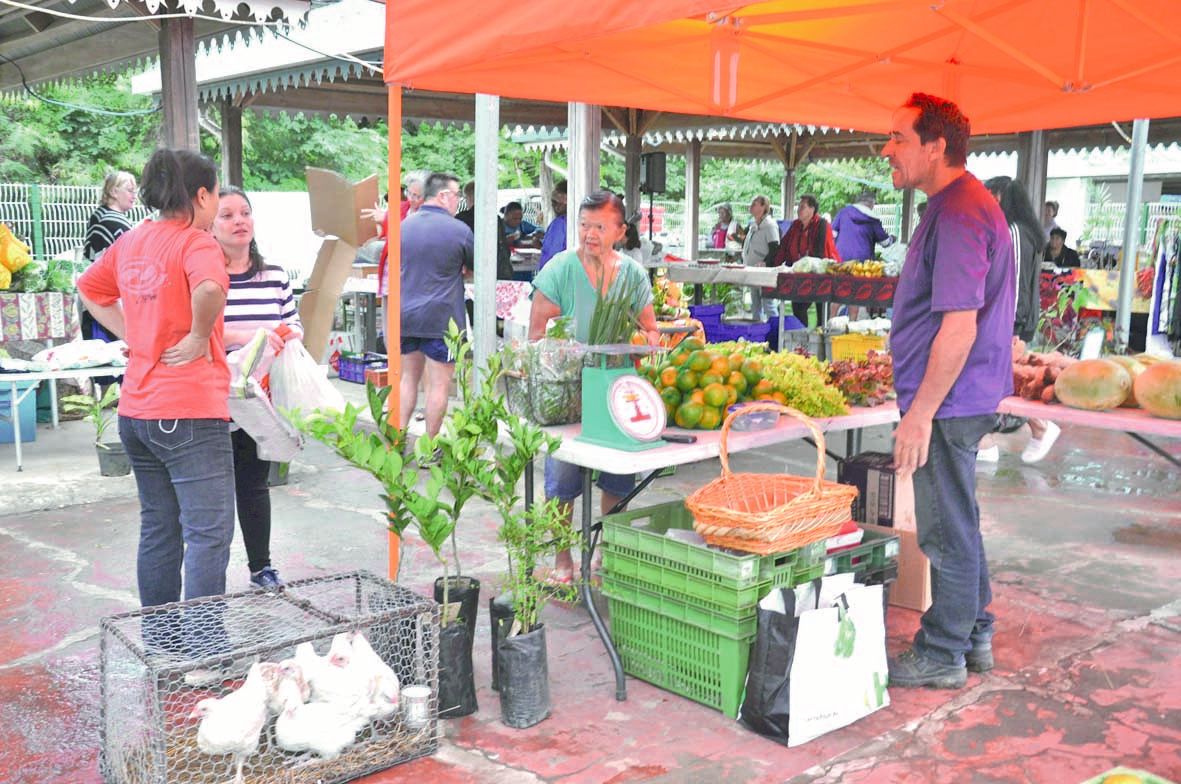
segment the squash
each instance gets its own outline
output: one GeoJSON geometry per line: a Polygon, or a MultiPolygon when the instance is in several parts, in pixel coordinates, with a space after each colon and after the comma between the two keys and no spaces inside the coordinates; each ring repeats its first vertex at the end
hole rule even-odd
{"type": "Polygon", "coordinates": [[[1138,376],[1135,382],[1134,389],[1136,399],[1143,408],[1154,416],[1171,419],[1181,419],[1181,361],[1164,361],[1151,366],[1138,376]]]}
{"type": "Polygon", "coordinates": [[[1116,362],[1125,368],[1131,376],[1133,383],[1133,394],[1129,394],[1128,398],[1123,402],[1122,407],[1133,408],[1139,406],[1134,394],[1135,380],[1146,368],[1146,366],[1133,357],[1118,355],[1113,355],[1104,358],[1116,362]]]}
{"type": "Polygon", "coordinates": [[[1086,410],[1105,410],[1119,407],[1128,397],[1132,389],[1132,377],[1123,366],[1107,359],[1081,360],[1062,370],[1055,382],[1055,396],[1065,405],[1086,410]]]}

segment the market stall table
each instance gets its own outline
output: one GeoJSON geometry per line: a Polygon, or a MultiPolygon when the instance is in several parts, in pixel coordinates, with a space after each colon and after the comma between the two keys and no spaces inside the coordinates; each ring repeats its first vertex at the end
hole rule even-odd
{"type": "MultiPolygon", "coordinates": [[[[545,427],[546,433],[563,438],[561,445],[553,455],[556,459],[581,467],[583,479],[582,512],[583,549],[581,593],[583,601],[612,662],[616,680],[616,699],[622,701],[626,699],[626,687],[622,663],[609,633],[592,601],[589,581],[586,576],[590,568],[593,545],[592,472],[597,471],[643,474],[635,489],[619,503],[623,507],[644,489],[666,468],[708,460],[719,456],[721,451],[721,431],[691,431],[669,429],[679,434],[696,436],[697,441],[691,444],[670,444],[634,452],[614,449],[575,440],[581,431],[581,424],[545,427]]],[[[863,428],[897,423],[900,417],[896,405],[891,403],[869,408],[852,408],[848,415],[813,420],[821,432],[846,432],[848,450],[853,451],[863,428]]],[[[730,431],[727,444],[729,454],[808,437],[809,431],[802,423],[782,417],[775,428],[758,431],[730,431]]],[[[532,503],[532,470],[526,472],[526,503],[532,503]]]]}
{"type": "Polygon", "coordinates": [[[1181,460],[1144,437],[1150,435],[1181,439],[1181,420],[1172,420],[1156,417],[1139,408],[1122,408],[1106,411],[1089,411],[1056,404],[1048,404],[1010,396],[1001,402],[998,411],[1016,416],[1054,421],[1060,423],[1123,432],[1176,466],[1181,468],[1181,460]]]}
{"type": "MultiPolygon", "coordinates": [[[[53,383],[60,379],[93,378],[111,376],[121,376],[125,371],[125,367],[106,365],[97,367],[75,369],[22,372],[7,372],[0,374],[0,385],[9,387],[9,406],[13,429],[17,471],[22,471],[22,450],[19,406],[26,396],[35,391],[40,381],[49,381],[53,383]],[[18,383],[34,382],[22,391],[18,391],[18,383]]],[[[51,397],[51,421],[54,428],[59,425],[56,394],[51,397]]]]}
{"type": "MultiPolygon", "coordinates": [[[[781,271],[773,292],[763,291],[763,298],[805,303],[818,303],[819,324],[823,328],[827,321],[827,304],[839,304],[859,306],[870,308],[891,308],[898,277],[859,277],[855,276],[781,271]]],[[[779,341],[776,345],[783,345],[783,318],[781,314],[778,331],[779,341]]]]}

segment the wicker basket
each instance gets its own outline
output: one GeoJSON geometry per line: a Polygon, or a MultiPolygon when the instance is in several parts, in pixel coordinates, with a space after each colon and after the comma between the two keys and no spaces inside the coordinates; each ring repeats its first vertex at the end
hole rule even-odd
{"type": "Polygon", "coordinates": [[[792,550],[833,535],[851,518],[851,505],[857,494],[857,488],[824,480],[826,455],[824,436],[812,420],[797,410],[771,402],[750,405],[727,416],[722,428],[720,447],[722,475],[688,497],[685,504],[693,514],[695,530],[711,545],[764,555],[792,550]],[[727,439],[736,414],[759,410],[775,410],[802,421],[810,430],[817,449],[816,476],[809,478],[780,474],[731,473],[728,460],[727,439]]]}

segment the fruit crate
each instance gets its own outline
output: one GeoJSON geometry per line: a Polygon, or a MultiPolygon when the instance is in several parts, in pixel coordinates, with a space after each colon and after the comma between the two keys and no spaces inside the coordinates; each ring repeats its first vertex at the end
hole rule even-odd
{"type": "Polygon", "coordinates": [[[863,529],[863,538],[860,544],[828,554],[825,559],[823,574],[828,575],[843,573],[877,572],[892,566],[896,569],[900,547],[900,536],[863,529]]]}
{"type": "MultiPolygon", "coordinates": [[[[693,515],[681,500],[602,517],[603,541],[609,548],[645,562],[655,569],[669,570],[694,576],[738,591],[766,582],[773,586],[790,584],[801,576],[816,572],[815,577],[823,573],[825,543],[821,541],[787,553],[764,556],[719,550],[671,538],[665,535],[670,530],[693,530],[693,515]]],[[[648,582],[659,583],[659,578],[649,578],[648,582]]]]}
{"type": "Polygon", "coordinates": [[[730,718],[737,718],[746,678],[753,635],[745,639],[733,639],[646,608],[608,597],[612,636],[626,672],[632,676],[720,711],[730,718]]]}
{"type": "Polygon", "coordinates": [[[831,351],[828,357],[832,360],[861,360],[866,358],[869,350],[885,351],[886,340],[884,336],[849,333],[831,336],[831,351]]]}
{"type": "Polygon", "coordinates": [[[763,343],[767,341],[770,330],[770,324],[765,321],[743,321],[731,322],[721,321],[713,325],[704,324],[708,342],[715,343],[742,340],[757,343],[763,343]]]}
{"type": "Polygon", "coordinates": [[[693,305],[689,306],[690,316],[700,322],[703,328],[709,329],[712,326],[716,327],[721,321],[726,306],[722,304],[711,304],[709,305],[693,305]]]}
{"type": "Polygon", "coordinates": [[[739,640],[752,638],[757,632],[757,615],[754,607],[729,613],[716,611],[702,604],[691,601],[681,601],[668,595],[649,590],[645,584],[625,578],[603,574],[602,593],[609,598],[623,602],[693,626],[729,639],[739,640]]]}

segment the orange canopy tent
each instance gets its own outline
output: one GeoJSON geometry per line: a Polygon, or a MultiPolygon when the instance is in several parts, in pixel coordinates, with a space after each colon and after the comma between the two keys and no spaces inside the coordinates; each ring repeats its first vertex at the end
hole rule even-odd
{"type": "MultiPolygon", "coordinates": [[[[390,182],[400,177],[401,89],[417,89],[593,104],[777,122],[792,122],[879,132],[887,130],[892,111],[918,90],[955,100],[972,120],[973,133],[999,133],[1178,115],[1181,104],[1181,0],[779,0],[750,4],[695,0],[491,0],[457,7],[434,0],[387,0],[384,78],[390,87],[390,182]]],[[[387,318],[387,345],[398,341],[398,286],[392,287],[387,318]]],[[[398,275],[398,226],[393,221],[389,237],[391,279],[398,275]]],[[[398,383],[397,357],[391,363],[391,383],[398,383]]],[[[396,569],[396,548],[391,548],[391,573],[396,569]]]]}
{"type": "Polygon", "coordinates": [[[997,133],[1176,115],[1181,107],[1181,3],[1176,0],[782,0],[750,4],[681,0],[486,0],[457,11],[434,0],[387,0],[385,80],[402,87],[609,105],[767,121],[794,122],[884,132],[892,111],[912,92],[924,90],[956,101],[971,119],[974,133],[997,133]]]}

